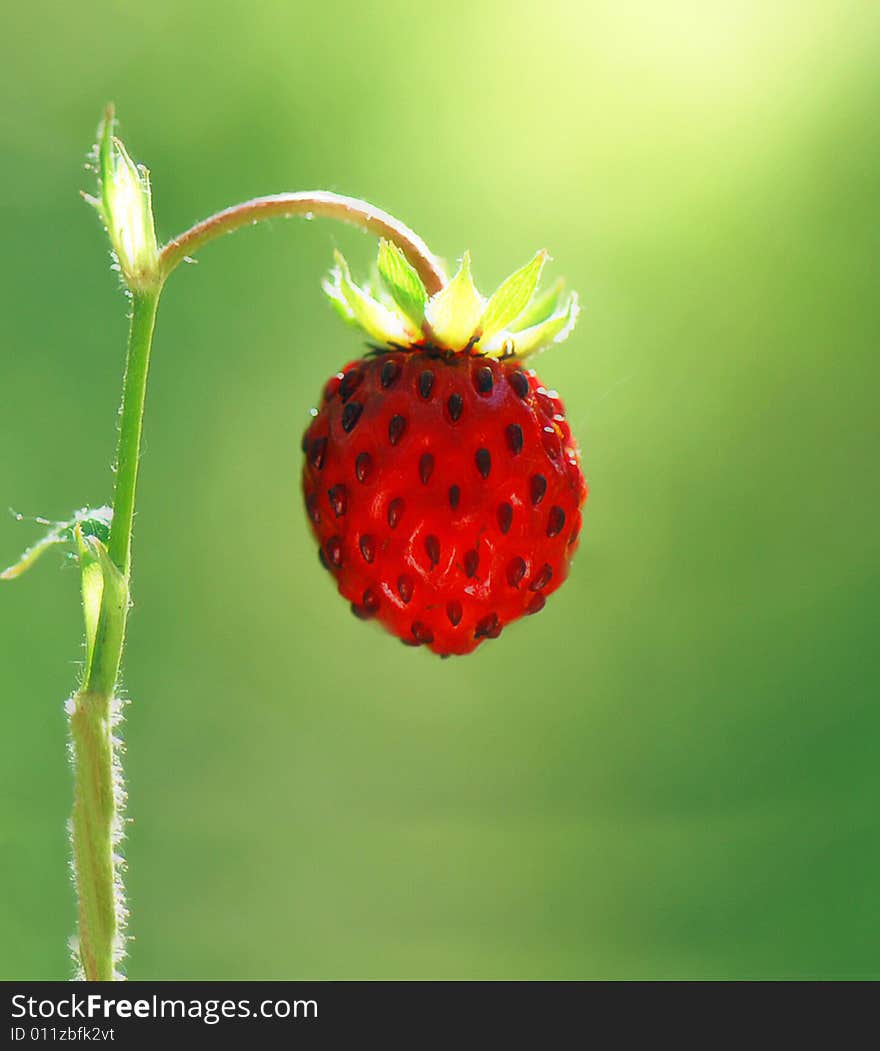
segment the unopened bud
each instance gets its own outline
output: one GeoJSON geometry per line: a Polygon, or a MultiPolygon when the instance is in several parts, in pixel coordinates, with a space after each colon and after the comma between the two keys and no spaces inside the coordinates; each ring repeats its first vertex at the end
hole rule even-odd
{"type": "Polygon", "coordinates": [[[99,130],[97,157],[99,198],[85,197],[99,212],[106,228],[125,284],[133,292],[155,289],[159,282],[158,248],[152,209],[149,173],[146,168],[133,162],[123,144],[113,133],[114,114],[109,106],[99,130]]]}

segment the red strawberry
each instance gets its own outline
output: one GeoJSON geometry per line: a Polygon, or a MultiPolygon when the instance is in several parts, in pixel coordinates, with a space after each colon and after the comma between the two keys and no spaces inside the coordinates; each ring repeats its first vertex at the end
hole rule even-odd
{"type": "Polygon", "coordinates": [[[305,434],[303,484],[306,506],[323,565],[335,576],[339,590],[359,617],[376,619],[408,645],[426,645],[441,655],[469,653],[486,638],[496,638],[510,621],[542,610],[547,596],[562,584],[577,546],[587,489],[561,401],[512,355],[496,360],[469,347],[455,352],[422,340],[409,346],[370,354],[348,365],[327,382],[321,405],[305,434]]]}

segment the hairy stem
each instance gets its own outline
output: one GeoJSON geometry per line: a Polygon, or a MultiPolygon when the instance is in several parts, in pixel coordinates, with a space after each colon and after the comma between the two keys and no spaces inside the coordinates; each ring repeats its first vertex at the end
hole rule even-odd
{"type": "Polygon", "coordinates": [[[90,658],[83,685],[69,706],[75,775],[74,805],[71,825],[74,869],[79,911],[79,950],[83,973],[88,980],[111,981],[115,976],[115,964],[122,954],[121,930],[126,915],[122,882],[114,849],[122,828],[121,809],[124,795],[112,724],[121,716],[115,694],[124,640],[128,608],[132,527],[149,359],[159,291],[134,294],[120,422],[113,521],[103,564],[100,611],[89,646],[90,658]]]}
{"type": "Polygon", "coordinates": [[[70,723],[75,769],[75,790],[72,823],[73,860],[78,898],[78,935],[80,962],[86,980],[113,981],[117,948],[117,934],[123,919],[123,904],[118,895],[113,845],[117,814],[111,722],[111,699],[107,694],[79,691],[70,704],[70,723]]]}
{"type": "Polygon", "coordinates": [[[404,224],[389,214],[359,199],[342,196],[328,191],[301,191],[258,198],[230,207],[202,221],[164,246],[160,254],[161,271],[164,279],[180,263],[209,241],[244,226],[266,219],[308,215],[337,219],[390,240],[398,246],[418,273],[430,295],[436,293],[446,284],[447,278],[441,266],[422,239],[404,224]]]}

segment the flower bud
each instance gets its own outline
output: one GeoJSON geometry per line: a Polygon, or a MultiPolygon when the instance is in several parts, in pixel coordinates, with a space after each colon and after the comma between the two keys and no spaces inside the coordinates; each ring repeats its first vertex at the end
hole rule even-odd
{"type": "Polygon", "coordinates": [[[108,233],[121,275],[128,289],[133,292],[153,290],[159,285],[159,256],[152,209],[149,173],[146,168],[133,162],[121,141],[113,135],[114,115],[110,106],[99,129],[97,149],[97,163],[99,198],[84,195],[99,213],[108,233]]]}

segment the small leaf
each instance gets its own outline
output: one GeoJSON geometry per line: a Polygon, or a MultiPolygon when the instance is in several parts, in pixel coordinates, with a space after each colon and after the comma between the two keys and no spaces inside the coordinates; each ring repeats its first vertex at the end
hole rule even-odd
{"type": "MultiPolygon", "coordinates": [[[[106,541],[109,536],[109,530],[112,517],[112,509],[106,506],[93,509],[83,508],[74,513],[70,521],[50,523],[44,519],[38,519],[39,523],[52,527],[40,540],[25,551],[19,560],[0,574],[0,580],[11,580],[23,575],[50,547],[73,543],[75,539],[75,532],[78,527],[85,536],[94,536],[106,541]]],[[[21,520],[22,516],[16,516],[21,520]]]]}
{"type": "Polygon", "coordinates": [[[18,561],[4,570],[0,575],[0,580],[13,580],[25,573],[50,547],[65,543],[65,538],[53,529],[36,543],[24,551],[18,561]]]}
{"type": "Polygon", "coordinates": [[[338,250],[335,254],[337,266],[332,274],[333,281],[356,321],[370,337],[382,343],[390,342],[409,343],[414,334],[401,316],[381,304],[352,281],[347,262],[338,250]]]}
{"type": "Polygon", "coordinates": [[[505,279],[490,299],[480,321],[481,339],[489,339],[497,333],[507,328],[523,313],[533,296],[548,255],[547,250],[540,250],[530,262],[505,279]]]}
{"type": "Polygon", "coordinates": [[[103,591],[103,574],[97,554],[92,547],[88,546],[79,525],[76,526],[75,535],[79,556],[81,575],[81,586],[85,627],[87,653],[86,668],[91,666],[92,657],[103,591]]]}
{"type": "MultiPolygon", "coordinates": [[[[121,646],[129,595],[127,580],[111,559],[104,543],[96,537],[84,535],[81,527],[77,525],[75,532],[82,570],[82,593],[87,646],[86,674],[84,678],[83,688],[88,689],[92,682],[95,645],[99,635],[106,646],[121,646]]],[[[112,688],[112,683],[101,683],[101,688],[112,688]]],[[[114,680],[118,671],[117,667],[112,673],[114,680]]]]}
{"type": "Polygon", "coordinates": [[[381,238],[378,256],[378,271],[385,285],[399,308],[414,325],[420,327],[424,318],[427,293],[419,275],[396,245],[381,238]]]}
{"type": "Polygon", "coordinates": [[[508,326],[511,332],[520,331],[545,320],[556,311],[564,289],[564,282],[563,278],[558,278],[548,289],[536,296],[524,311],[508,326]]]}
{"type": "Polygon", "coordinates": [[[477,329],[478,324],[485,308],[485,301],[474,285],[470,270],[470,254],[465,252],[458,271],[449,283],[429,300],[425,309],[425,321],[429,329],[429,335],[441,345],[452,350],[461,350],[469,344],[477,329]]]}

